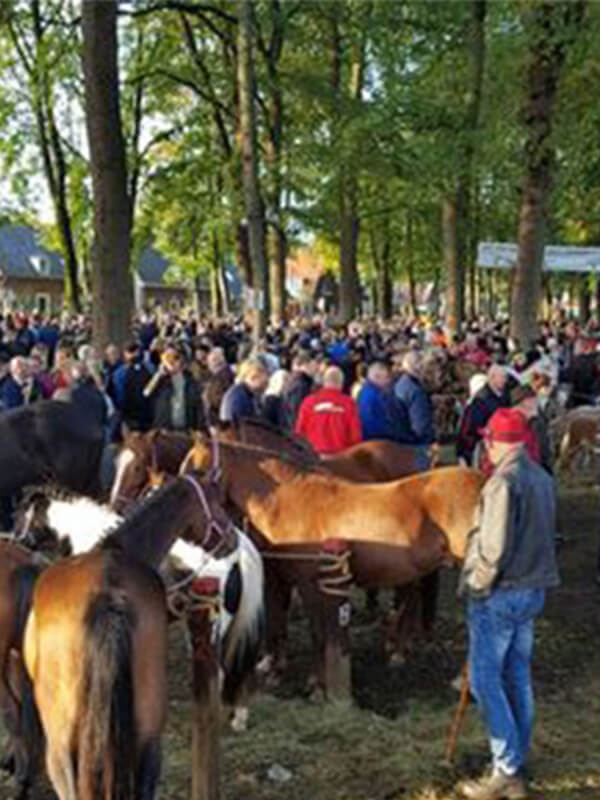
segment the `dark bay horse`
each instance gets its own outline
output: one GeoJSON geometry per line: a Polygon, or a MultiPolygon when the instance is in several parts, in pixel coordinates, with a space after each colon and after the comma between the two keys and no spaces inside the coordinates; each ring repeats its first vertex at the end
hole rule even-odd
{"type": "Polygon", "coordinates": [[[159,744],[166,713],[167,607],[163,585],[156,570],[179,535],[199,544],[207,551],[225,557],[237,546],[229,521],[219,505],[216,488],[187,475],[164,487],[136,509],[116,530],[89,552],[68,558],[47,568],[36,583],[24,637],[24,657],[46,739],[46,760],[49,777],[60,800],[96,800],[100,797],[130,800],[155,797],[160,770],[159,744]]]}
{"type": "MultiPolygon", "coordinates": [[[[199,437],[181,469],[218,470],[228,499],[260,534],[259,544],[269,552],[268,566],[273,556],[277,574],[287,586],[297,584],[307,607],[316,607],[315,592],[319,548],[324,541],[340,538],[346,541],[350,552],[352,573],[358,584],[368,588],[387,588],[413,582],[443,566],[463,560],[484,476],[477,471],[458,467],[442,468],[390,483],[357,485],[337,478],[303,469],[275,453],[239,443],[219,441],[217,445],[199,437]],[[283,548],[315,553],[315,561],[277,563],[277,550],[283,548]]],[[[268,626],[271,635],[268,644],[277,660],[280,655],[283,621],[276,617],[268,626]]],[[[280,603],[267,603],[267,614],[287,613],[280,603]]],[[[267,588],[278,592],[277,581],[267,580],[267,588]]],[[[313,630],[318,630],[318,622],[313,621],[313,630]]]]}
{"type": "Polygon", "coordinates": [[[18,786],[17,797],[25,798],[33,775],[35,757],[38,743],[34,737],[36,732],[34,703],[30,684],[24,672],[21,656],[23,635],[34,585],[40,571],[31,552],[16,544],[8,541],[0,541],[0,710],[8,735],[8,747],[6,764],[14,767],[15,778],[18,786]]]}

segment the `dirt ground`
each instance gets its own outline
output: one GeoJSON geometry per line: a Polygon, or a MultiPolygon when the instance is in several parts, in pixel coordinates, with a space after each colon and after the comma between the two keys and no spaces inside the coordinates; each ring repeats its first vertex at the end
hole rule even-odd
{"type": "MultiPolygon", "coordinates": [[[[458,778],[478,771],[486,763],[487,751],[483,730],[474,708],[469,709],[458,748],[456,769],[447,768],[442,762],[445,736],[458,695],[449,686],[460,667],[465,653],[466,639],[462,607],[455,597],[455,574],[446,573],[435,640],[416,647],[404,667],[390,670],[383,662],[380,631],[362,612],[363,596],[357,592],[352,630],[354,706],[311,706],[301,694],[308,672],[307,628],[298,613],[292,621],[290,671],[277,693],[260,692],[253,701],[249,731],[241,735],[224,731],[222,746],[222,795],[225,800],[438,800],[454,797],[453,788],[458,778]],[[288,781],[278,783],[267,776],[274,763],[290,772],[288,781]]],[[[534,673],[538,715],[531,766],[533,798],[552,800],[583,800],[600,797],[600,589],[593,583],[598,537],[598,496],[588,488],[571,488],[560,491],[561,529],[569,538],[559,554],[563,586],[550,594],[545,616],[538,623],[534,673]]],[[[189,798],[189,742],[190,698],[187,654],[180,632],[172,631],[170,715],[164,742],[164,766],[160,797],[170,800],[189,798]]],[[[0,778],[0,798],[10,798],[10,780],[0,778]]],[[[39,787],[33,797],[46,798],[51,796],[39,787]]]]}

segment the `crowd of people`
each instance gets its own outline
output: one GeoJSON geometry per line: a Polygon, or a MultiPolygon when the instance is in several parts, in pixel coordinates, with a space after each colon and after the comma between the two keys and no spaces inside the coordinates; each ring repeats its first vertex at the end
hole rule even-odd
{"type": "Polygon", "coordinates": [[[281,430],[303,436],[319,454],[334,454],[365,440],[387,439],[414,448],[416,471],[429,469],[432,445],[437,440],[435,400],[451,372],[461,377],[451,390],[461,413],[454,433],[458,463],[479,467],[487,476],[462,575],[460,591],[467,597],[470,680],[489,734],[494,769],[481,780],[465,782],[460,791],[471,800],[526,797],[523,775],[533,727],[533,696],[530,673],[534,620],[543,610],[545,591],[559,582],[555,556],[555,488],[549,422],[557,405],[594,405],[600,395],[599,355],[595,333],[565,319],[542,325],[536,345],[525,352],[508,334],[507,324],[482,319],[470,322],[462,333],[449,340],[440,325],[422,320],[355,321],[344,327],[330,323],[324,315],[291,319],[285,327],[269,327],[263,340],[255,343],[242,319],[217,321],[190,315],[144,313],[134,320],[131,341],[122,347],[114,342],[100,354],[90,341],[90,325],[85,316],[60,320],[7,314],[0,323],[0,405],[7,410],[49,397],[84,404],[92,421],[104,426],[109,447],[127,432],[159,428],[178,431],[215,430],[245,418],[260,418],[281,430]]]}

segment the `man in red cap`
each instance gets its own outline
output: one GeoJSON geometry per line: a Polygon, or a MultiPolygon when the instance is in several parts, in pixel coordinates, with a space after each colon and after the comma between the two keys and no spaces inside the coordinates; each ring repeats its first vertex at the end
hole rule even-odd
{"type": "Polygon", "coordinates": [[[499,409],[490,419],[485,432],[489,456],[494,468],[493,474],[484,487],[461,578],[460,592],[468,596],[469,672],[472,692],[476,699],[489,735],[493,762],[492,772],[480,780],[464,782],[458,789],[470,800],[517,800],[527,795],[522,773],[528,753],[533,726],[534,706],[530,669],[533,646],[534,619],[543,611],[546,589],[559,583],[554,546],[555,495],[551,477],[529,457],[524,442],[529,434],[526,417],[517,410],[499,409]]]}

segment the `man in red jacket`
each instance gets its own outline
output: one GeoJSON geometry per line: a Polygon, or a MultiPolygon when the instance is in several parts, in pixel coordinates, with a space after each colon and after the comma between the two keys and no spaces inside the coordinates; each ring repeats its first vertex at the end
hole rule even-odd
{"type": "Polygon", "coordinates": [[[355,401],[343,392],[344,375],[339,367],[331,366],[326,369],[323,378],[323,388],[305,398],[301,403],[294,431],[308,440],[316,452],[323,454],[332,454],[337,453],[361,441],[362,437],[360,419],[355,401]]]}

